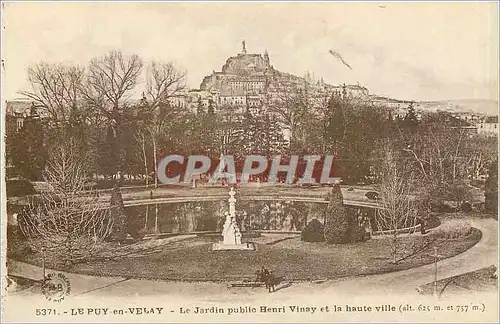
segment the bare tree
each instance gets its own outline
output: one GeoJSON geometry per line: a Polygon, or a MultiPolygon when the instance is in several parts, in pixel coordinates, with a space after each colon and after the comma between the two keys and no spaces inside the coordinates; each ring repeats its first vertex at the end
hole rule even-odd
{"type": "Polygon", "coordinates": [[[52,150],[49,163],[44,176],[51,190],[47,192],[42,193],[40,197],[30,204],[20,223],[20,228],[29,241],[31,246],[37,251],[45,250],[57,260],[63,260],[67,266],[90,257],[100,243],[109,236],[113,224],[108,212],[99,205],[97,197],[89,196],[81,196],[80,192],[84,189],[88,170],[86,160],[78,146],[72,139],[59,145],[52,150]]]}
{"type": "Polygon", "coordinates": [[[494,161],[497,155],[497,138],[478,134],[469,138],[465,143],[465,160],[468,177],[472,179],[478,179],[481,175],[485,175],[487,172],[487,166],[494,161]]]}
{"type": "Polygon", "coordinates": [[[281,125],[289,134],[290,140],[290,145],[292,149],[306,146],[315,147],[317,143],[309,145],[305,144],[312,141],[319,141],[321,129],[317,127],[320,119],[324,119],[328,104],[328,100],[331,94],[328,90],[323,89],[313,84],[306,79],[289,76],[288,77],[278,76],[269,87],[267,101],[268,111],[281,125]]]}
{"type": "Polygon", "coordinates": [[[172,62],[165,63],[153,61],[148,67],[146,79],[146,97],[151,108],[157,108],[160,104],[169,102],[170,99],[174,97],[179,96],[186,86],[185,84],[186,72],[180,70],[174,66],[172,62]]]}
{"type": "Polygon", "coordinates": [[[289,84],[284,82],[276,81],[273,89],[270,89],[269,97],[267,100],[269,104],[269,111],[290,134],[290,143],[294,143],[300,135],[298,133],[304,121],[304,112],[310,105],[307,92],[296,84],[289,84]]]}
{"type": "Polygon", "coordinates": [[[146,140],[145,131],[143,128],[139,128],[135,134],[134,133],[134,138],[139,145],[140,145],[142,153],[142,159],[144,164],[145,178],[145,183],[146,187],[149,186],[149,173],[146,150],[146,140]]]}
{"type": "Polygon", "coordinates": [[[216,122],[217,132],[218,135],[216,141],[219,147],[220,154],[237,154],[242,153],[235,151],[235,148],[241,148],[239,142],[240,139],[244,131],[241,124],[242,120],[241,115],[235,111],[234,107],[225,104],[218,107],[219,118],[216,122]]]}
{"type": "Polygon", "coordinates": [[[80,90],[84,77],[85,69],[78,66],[65,65],[61,64],[51,64],[42,62],[33,66],[28,69],[28,80],[30,84],[30,89],[20,93],[31,99],[43,111],[40,111],[53,121],[67,121],[73,109],[77,109],[81,104],[81,95],[80,90]]]}
{"type": "Polygon", "coordinates": [[[128,99],[127,95],[136,87],[143,65],[141,59],[136,55],[127,56],[120,52],[116,51],[111,51],[103,57],[97,57],[91,60],[88,69],[84,93],[87,100],[88,100],[106,116],[111,119],[115,118],[125,100],[128,99]]]}
{"type": "MultiPolygon", "coordinates": [[[[146,110],[146,115],[149,117],[142,127],[142,135],[139,135],[140,139],[144,137],[144,133],[148,133],[151,139],[153,154],[153,160],[156,166],[157,160],[157,145],[159,137],[167,124],[167,122],[173,119],[176,113],[175,106],[171,104],[171,99],[180,95],[185,88],[185,82],[186,72],[178,70],[171,62],[163,63],[154,61],[148,66],[146,78],[146,90],[143,96],[142,105],[146,110]]],[[[155,187],[158,187],[158,180],[155,175],[155,187]]],[[[146,158],[144,154],[145,165],[147,170],[146,158]]]]}
{"type": "Polygon", "coordinates": [[[437,113],[424,116],[419,126],[418,131],[406,140],[406,146],[404,150],[412,160],[417,173],[414,175],[418,177],[421,184],[421,188],[426,197],[428,202],[435,201],[454,200],[449,197],[455,196],[449,192],[456,191],[458,185],[462,184],[466,178],[468,169],[467,165],[471,158],[471,150],[467,149],[468,144],[471,140],[467,135],[466,129],[459,126],[455,126],[450,116],[442,113],[437,113]]]}
{"type": "Polygon", "coordinates": [[[97,114],[104,116],[105,120],[112,131],[113,139],[111,156],[115,158],[115,171],[123,171],[123,145],[121,142],[121,132],[125,117],[126,113],[125,109],[130,106],[128,102],[139,80],[143,65],[142,60],[136,55],[129,56],[117,51],[110,51],[105,56],[93,58],[89,64],[84,82],[82,83],[81,92],[88,106],[97,114]]]}
{"type": "Polygon", "coordinates": [[[417,220],[418,205],[415,199],[411,196],[414,177],[412,171],[406,171],[403,165],[399,163],[396,155],[390,147],[385,150],[385,159],[382,168],[382,180],[380,193],[382,201],[383,208],[376,213],[375,221],[379,231],[387,231],[391,239],[389,239],[391,252],[392,262],[396,263],[405,258],[402,254],[405,249],[405,245],[400,237],[402,228],[409,228],[408,232],[411,234],[416,230],[417,220]]]}

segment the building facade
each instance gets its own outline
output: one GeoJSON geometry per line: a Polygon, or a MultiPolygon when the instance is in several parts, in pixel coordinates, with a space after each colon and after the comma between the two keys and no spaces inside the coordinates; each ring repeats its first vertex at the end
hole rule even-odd
{"type": "Polygon", "coordinates": [[[498,128],[498,116],[487,116],[477,120],[476,125],[478,133],[481,134],[489,136],[498,136],[499,133],[498,128]]]}
{"type": "Polygon", "coordinates": [[[196,112],[201,105],[206,109],[210,106],[216,111],[224,109],[237,113],[242,113],[248,110],[256,114],[269,112],[268,107],[274,103],[283,100],[285,96],[291,96],[302,93],[313,107],[323,105],[334,92],[346,95],[351,99],[362,98],[367,99],[369,95],[368,89],[360,85],[347,85],[335,86],[327,84],[321,79],[317,80],[308,72],[303,78],[276,70],[272,64],[267,50],[262,54],[247,52],[245,41],[243,41],[241,52],[234,56],[228,58],[219,71],[214,70],[211,74],[204,77],[198,89],[191,89],[172,99],[172,103],[183,108],[190,112],[196,112]]]}

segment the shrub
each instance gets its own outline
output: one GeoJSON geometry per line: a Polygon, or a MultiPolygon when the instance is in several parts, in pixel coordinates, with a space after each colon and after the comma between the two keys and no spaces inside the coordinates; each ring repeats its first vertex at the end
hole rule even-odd
{"type": "Polygon", "coordinates": [[[435,215],[433,214],[429,214],[431,215],[425,215],[421,218],[424,224],[426,230],[432,229],[437,227],[442,224],[441,223],[440,219],[435,215]]]}
{"type": "Polygon", "coordinates": [[[27,241],[19,227],[11,225],[7,225],[7,249],[6,249],[8,257],[21,260],[28,255],[33,252],[30,247],[27,241]]]}
{"type": "Polygon", "coordinates": [[[141,221],[141,220],[136,217],[131,217],[129,216],[127,220],[127,231],[129,235],[136,241],[138,241],[143,239],[146,233],[146,228],[145,230],[144,225],[141,221]]]}
{"type": "Polygon", "coordinates": [[[370,191],[365,194],[366,198],[367,198],[371,200],[378,200],[379,198],[379,193],[378,193],[374,191],[370,191]]]}
{"type": "Polygon", "coordinates": [[[36,194],[36,191],[33,185],[30,181],[22,179],[18,180],[7,180],[6,183],[6,191],[7,197],[21,197],[29,195],[36,194]]]}
{"type": "Polygon", "coordinates": [[[470,222],[464,220],[460,220],[452,220],[443,224],[438,228],[436,230],[436,234],[439,238],[446,239],[460,239],[468,237],[472,233],[473,229],[470,222]]]}
{"type": "Polygon", "coordinates": [[[370,234],[365,230],[364,226],[360,226],[358,219],[354,218],[349,218],[348,223],[348,228],[346,236],[346,241],[352,243],[359,242],[363,242],[369,239],[370,238],[370,234]]]}
{"type": "Polygon", "coordinates": [[[471,212],[472,210],[472,204],[470,202],[466,201],[467,202],[463,202],[460,207],[461,211],[466,212],[471,212]]]}
{"type": "Polygon", "coordinates": [[[322,223],[316,219],[312,219],[302,231],[301,234],[301,240],[307,242],[322,242],[325,240],[324,233],[324,227],[322,223]]]}
{"type": "Polygon", "coordinates": [[[450,205],[443,202],[440,202],[434,201],[429,203],[430,206],[430,210],[433,212],[444,213],[449,213],[456,212],[456,209],[451,206],[450,205]]]}
{"type": "Polygon", "coordinates": [[[346,243],[347,239],[348,225],[347,214],[343,205],[343,197],[339,185],[335,184],[332,188],[329,198],[328,206],[326,210],[326,222],[324,230],[325,241],[331,244],[346,243]]]}

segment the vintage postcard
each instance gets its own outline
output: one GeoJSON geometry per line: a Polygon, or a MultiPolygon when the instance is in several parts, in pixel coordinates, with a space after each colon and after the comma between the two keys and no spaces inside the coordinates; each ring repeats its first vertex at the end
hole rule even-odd
{"type": "Polygon", "coordinates": [[[412,3],[395,2],[11,2],[2,2],[2,147],[2,322],[118,323],[251,322],[498,322],[498,2],[412,3]]]}

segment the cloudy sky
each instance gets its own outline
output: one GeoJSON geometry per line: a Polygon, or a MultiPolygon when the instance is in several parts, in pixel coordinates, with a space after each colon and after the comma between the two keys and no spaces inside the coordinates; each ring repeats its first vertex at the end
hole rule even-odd
{"type": "Polygon", "coordinates": [[[188,71],[188,86],[198,87],[204,75],[220,69],[227,58],[241,52],[241,41],[246,40],[248,53],[263,53],[267,48],[274,68],[301,76],[308,71],[332,84],[360,82],[376,94],[410,100],[436,100],[470,98],[498,99],[498,26],[497,3],[270,3],[142,3],[6,3],[4,9],[2,57],[5,61],[3,97],[8,100],[18,97],[17,92],[27,87],[26,71],[29,66],[40,61],[86,64],[92,57],[102,55],[112,49],[138,54],[145,60],[155,59],[174,62],[188,71]],[[339,52],[353,69],[348,68],[330,54],[329,49],[339,52]]]}

